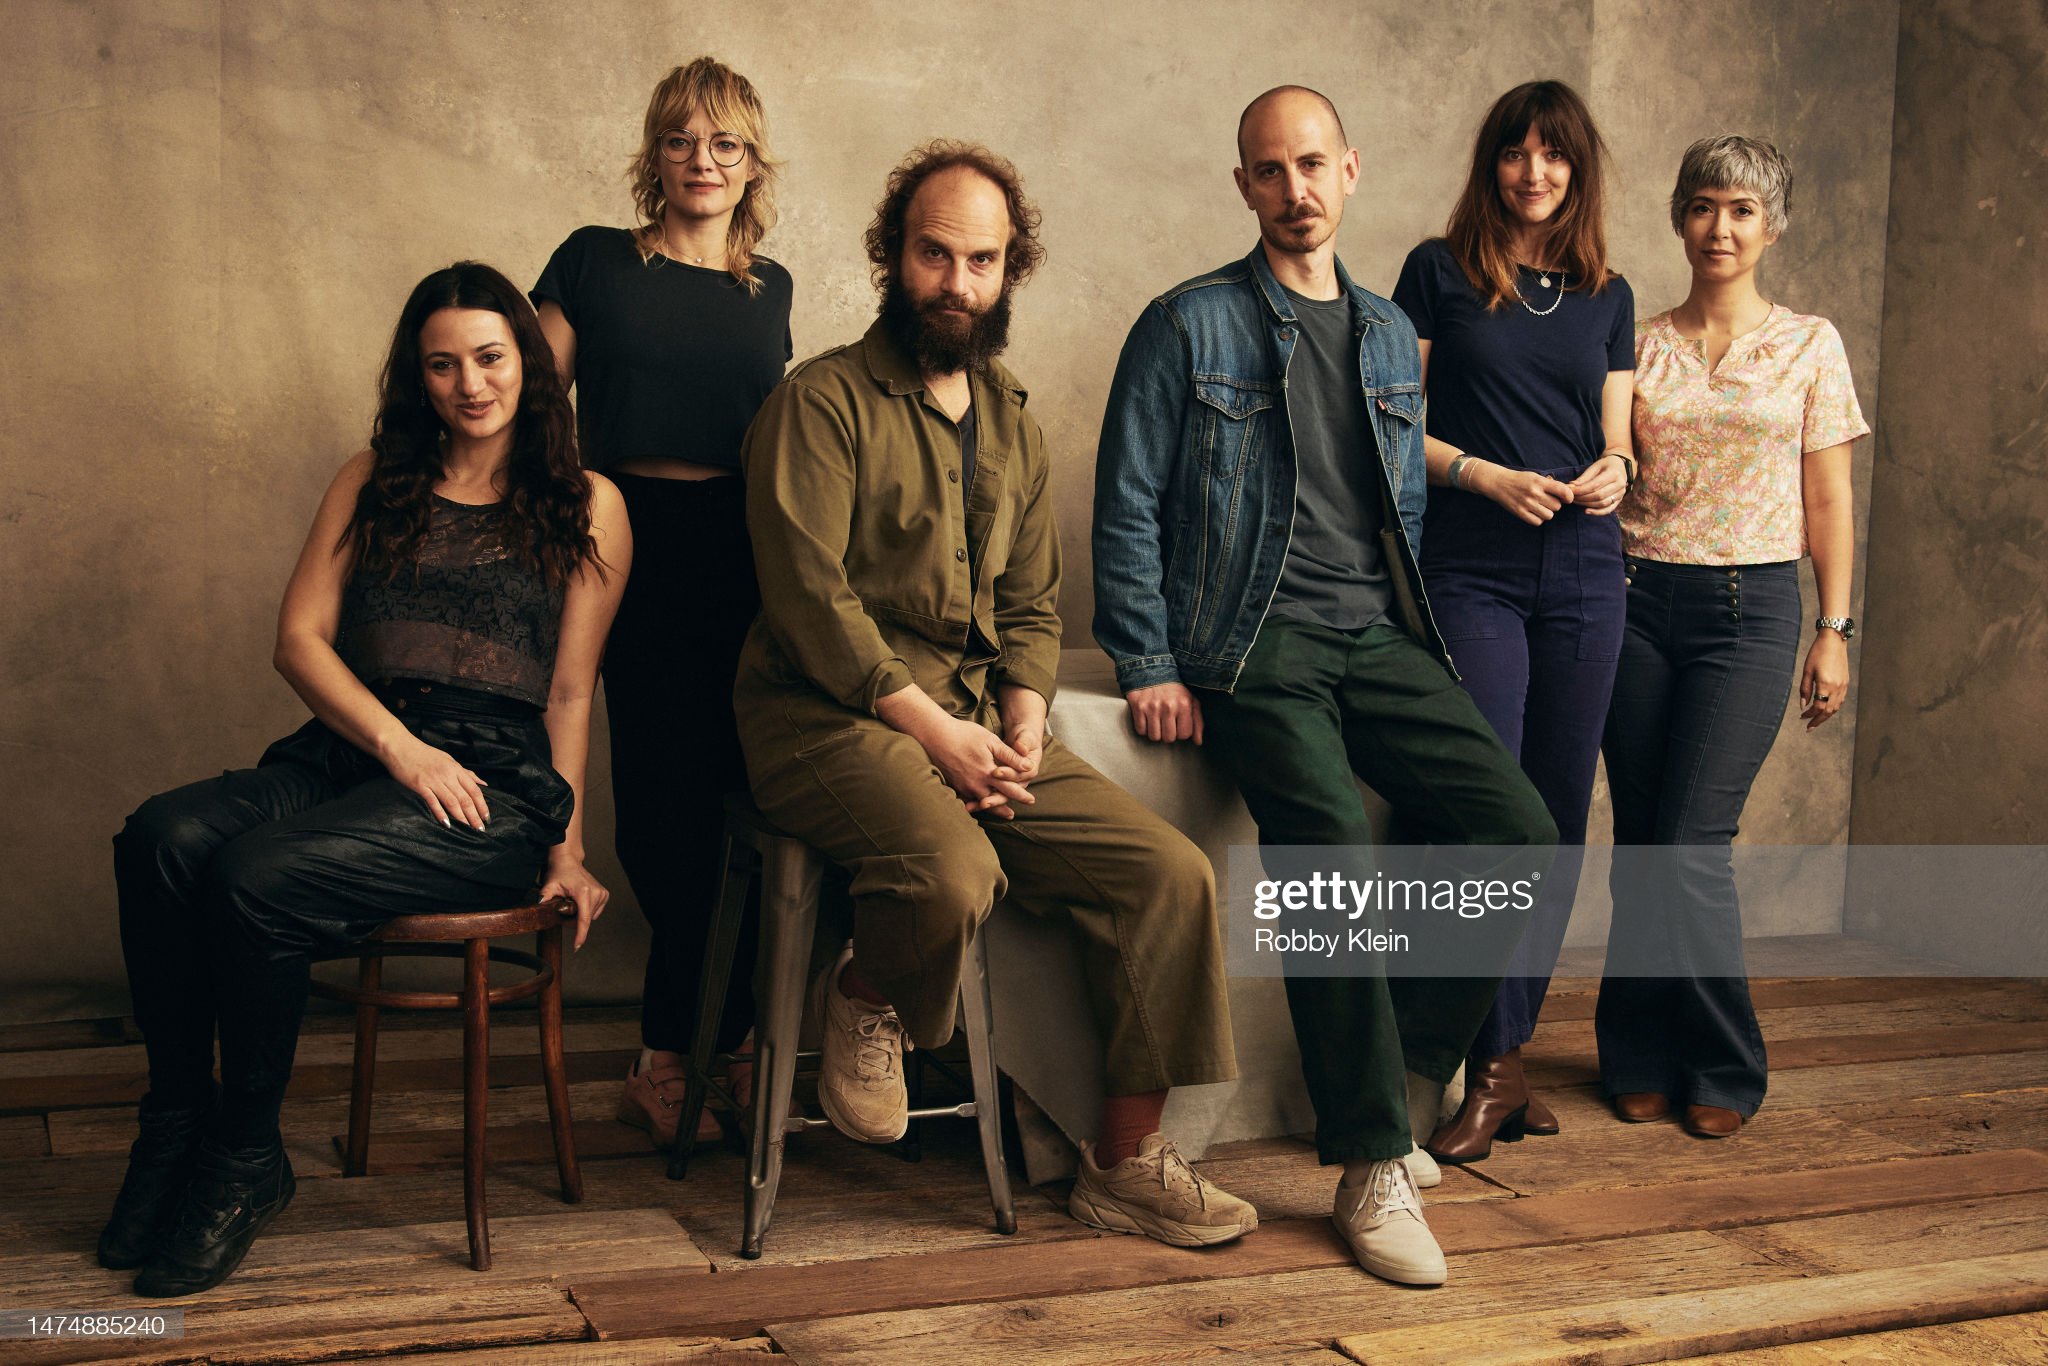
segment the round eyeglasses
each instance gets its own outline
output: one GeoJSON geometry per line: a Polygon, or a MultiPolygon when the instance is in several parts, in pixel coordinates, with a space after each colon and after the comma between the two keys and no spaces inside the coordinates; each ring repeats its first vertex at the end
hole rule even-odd
{"type": "MultiPolygon", "coordinates": [[[[695,154],[699,138],[686,130],[668,129],[658,136],[656,146],[663,159],[671,163],[686,164],[695,154]]],[[[736,167],[745,158],[748,148],[745,140],[729,132],[719,131],[708,135],[708,148],[713,163],[726,168],[736,167]]]]}

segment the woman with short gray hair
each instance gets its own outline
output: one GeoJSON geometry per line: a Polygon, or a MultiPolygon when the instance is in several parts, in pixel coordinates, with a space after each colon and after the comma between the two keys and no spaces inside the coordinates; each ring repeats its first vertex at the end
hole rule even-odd
{"type": "Polygon", "coordinates": [[[1683,1127],[1699,1138],[1729,1137],[1760,1104],[1766,1087],[1766,1052],[1741,966],[1740,912],[1728,852],[1752,783],[1780,729],[1802,634],[1798,560],[1811,554],[1821,616],[1797,681],[1808,732],[1836,715],[1847,696],[1853,542],[1850,443],[1866,433],[1841,340],[1830,322],[1764,299],[1755,280],[1760,259],[1787,227],[1793,173],[1783,154],[1763,139],[1730,135],[1698,140],[1684,153],[1671,201],[1672,221],[1693,272],[1686,301],[1637,325],[1633,433],[1641,472],[1620,506],[1628,580],[1627,626],[1603,744],[1614,809],[1613,922],[1596,1020],[1603,1089],[1624,1121],[1653,1122],[1681,1107],[1683,1127]],[[1677,877],[1641,846],[1687,846],[1677,877]]]}

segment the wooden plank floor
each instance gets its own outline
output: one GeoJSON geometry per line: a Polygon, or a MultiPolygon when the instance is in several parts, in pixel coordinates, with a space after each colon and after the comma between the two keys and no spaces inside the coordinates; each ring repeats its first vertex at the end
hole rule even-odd
{"type": "Polygon", "coordinates": [[[141,1302],[90,1253],[124,1163],[144,1061],[131,1024],[108,1020],[0,1031],[0,1310],[185,1309],[185,1337],[126,1343],[0,1342],[0,1361],[410,1362],[417,1366],[632,1366],[650,1362],[973,1363],[1241,1361],[1267,1363],[1710,1361],[1755,1366],[1941,1361],[2048,1363],[2048,985],[2033,981],[1896,977],[1760,979],[1754,991],[1773,1061],[1771,1100],[1737,1138],[1693,1141],[1673,1124],[1620,1125],[1598,1100],[1591,1025],[1593,981],[1560,980],[1526,1058],[1566,1132],[1499,1148],[1486,1164],[1448,1172],[1428,1207],[1453,1275],[1439,1291],[1397,1289],[1359,1273],[1326,1220],[1334,1176],[1299,1138],[1225,1145],[1203,1163],[1206,1172],[1262,1209],[1261,1231],[1233,1246],[1191,1252],[1095,1233],[1064,1216],[1064,1188],[1017,1189],[1019,1232],[995,1234],[970,1125],[929,1124],[921,1162],[817,1132],[793,1139],[775,1225],[759,1262],[739,1259],[741,1160],[724,1148],[700,1154],[687,1182],[667,1183],[662,1157],[609,1116],[637,1026],[627,1010],[575,1012],[567,1031],[585,1202],[560,1203],[528,1020],[513,1016],[494,1029],[491,1196],[496,1264],[488,1274],[468,1270],[460,1184],[460,1033],[447,1018],[395,1016],[383,1050],[371,1175],[343,1180],[334,1143],[346,1124],[349,1034],[342,1019],[313,1021],[284,1123],[300,1186],[295,1203],[226,1286],[187,1301],[141,1302]]]}

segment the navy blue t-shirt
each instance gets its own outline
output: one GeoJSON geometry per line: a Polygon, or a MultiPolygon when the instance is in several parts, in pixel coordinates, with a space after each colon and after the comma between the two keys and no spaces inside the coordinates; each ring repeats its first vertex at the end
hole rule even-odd
{"type": "Polygon", "coordinates": [[[1551,287],[1540,285],[1541,272],[1523,266],[1518,281],[1527,307],[1514,301],[1489,313],[1443,238],[1423,241],[1407,257],[1391,298],[1414,323],[1419,338],[1429,342],[1426,433],[1473,455],[1509,468],[1536,471],[1569,481],[1599,456],[1606,443],[1601,421],[1601,394],[1608,372],[1634,370],[1634,302],[1627,281],[1614,275],[1596,296],[1579,287],[1581,281],[1550,271],[1551,287]]]}

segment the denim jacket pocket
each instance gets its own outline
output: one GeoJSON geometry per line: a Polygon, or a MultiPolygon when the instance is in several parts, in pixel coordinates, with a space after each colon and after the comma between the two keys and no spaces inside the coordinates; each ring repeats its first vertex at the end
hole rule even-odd
{"type": "Polygon", "coordinates": [[[1421,419],[1423,412],[1423,396],[1419,385],[1399,385],[1370,391],[1377,405],[1391,415],[1411,424],[1421,419]]]}
{"type": "Polygon", "coordinates": [[[1212,478],[1235,479],[1241,470],[1255,464],[1264,449],[1272,419],[1257,416],[1274,408],[1278,395],[1276,387],[1264,384],[1223,379],[1196,380],[1193,391],[1198,402],[1193,411],[1195,423],[1193,446],[1212,478]]]}

